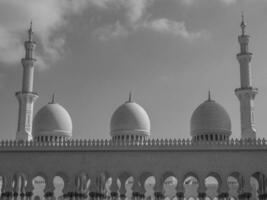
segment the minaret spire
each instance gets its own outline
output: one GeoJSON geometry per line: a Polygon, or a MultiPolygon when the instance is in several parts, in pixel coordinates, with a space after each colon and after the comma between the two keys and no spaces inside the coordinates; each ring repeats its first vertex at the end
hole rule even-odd
{"type": "Polygon", "coordinates": [[[33,92],[34,67],[34,62],[35,64],[36,60],[34,57],[34,52],[36,45],[36,44],[33,40],[32,22],[30,23],[30,27],[28,30],[28,40],[24,42],[25,52],[25,57],[21,59],[21,62],[23,66],[23,74],[22,87],[21,91],[15,93],[19,103],[18,126],[16,136],[16,140],[27,140],[27,141],[32,139],[32,127],[33,111],[33,107],[35,102],[38,97],[38,94],[33,92]]]}
{"type": "Polygon", "coordinates": [[[241,139],[256,139],[256,130],[254,114],[255,111],[254,106],[254,101],[255,97],[258,92],[257,88],[254,88],[252,84],[251,72],[251,68],[250,63],[252,57],[252,53],[249,52],[248,43],[249,45],[249,35],[247,35],[245,31],[246,25],[243,12],[242,11],[241,18],[241,25],[240,23],[241,31],[241,35],[238,36],[238,40],[240,45],[240,53],[237,54],[237,59],[240,65],[240,81],[241,87],[236,89],[235,88],[235,93],[238,98],[240,102],[241,129],[241,139]]]}
{"type": "Polygon", "coordinates": [[[55,93],[53,93],[52,96],[50,104],[54,104],[55,102],[55,93]]]}
{"type": "Polygon", "coordinates": [[[132,91],[129,92],[129,97],[128,102],[132,102],[132,91]]]}
{"type": "Polygon", "coordinates": [[[32,20],[30,23],[30,27],[28,31],[28,41],[32,41],[33,32],[32,29],[32,20]]]}
{"type": "Polygon", "coordinates": [[[241,22],[240,26],[242,31],[242,35],[245,35],[246,22],[245,24],[244,19],[244,13],[242,10],[241,15],[241,22]]]}

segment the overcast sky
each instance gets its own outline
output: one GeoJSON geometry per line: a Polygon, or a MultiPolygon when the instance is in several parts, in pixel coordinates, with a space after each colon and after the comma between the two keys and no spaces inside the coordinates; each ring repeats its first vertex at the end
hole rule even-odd
{"type": "Polygon", "coordinates": [[[239,65],[235,57],[240,48],[236,38],[240,32],[241,11],[244,11],[247,24],[247,32],[251,37],[249,47],[253,54],[252,63],[253,82],[254,86],[259,88],[259,93],[256,97],[256,113],[257,137],[266,137],[267,99],[267,68],[266,64],[267,46],[267,0],[77,0],[73,1],[65,0],[26,0],[22,1],[12,0],[0,0],[0,129],[0,138],[14,140],[17,126],[18,104],[14,92],[21,90],[22,68],[20,60],[24,55],[23,43],[27,36],[27,31],[31,18],[33,22],[34,39],[37,43],[36,55],[38,62],[36,66],[34,88],[40,97],[35,105],[35,112],[50,101],[51,94],[56,92],[56,101],[65,107],[69,112],[73,121],[73,134],[75,138],[109,138],[109,125],[111,116],[115,109],[127,100],[129,91],[133,91],[133,97],[136,102],[143,106],[150,116],[152,130],[151,135],[155,138],[190,138],[190,121],[191,115],[197,106],[207,99],[209,89],[211,96],[227,110],[231,118],[232,124],[233,137],[240,137],[240,125],[239,102],[234,93],[234,89],[240,87],[239,65]]]}

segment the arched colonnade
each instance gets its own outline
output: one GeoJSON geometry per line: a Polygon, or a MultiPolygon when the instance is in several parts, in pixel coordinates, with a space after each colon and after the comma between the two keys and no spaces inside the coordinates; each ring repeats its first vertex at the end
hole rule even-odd
{"type": "Polygon", "coordinates": [[[32,175],[28,175],[24,173],[17,173],[11,177],[7,177],[3,175],[0,176],[1,196],[2,200],[51,200],[55,199],[59,200],[63,199],[74,200],[90,199],[94,200],[111,199],[133,199],[137,200],[142,199],[158,199],[196,200],[243,199],[267,199],[266,186],[266,177],[264,173],[258,172],[248,175],[244,175],[238,172],[232,172],[226,176],[222,176],[215,172],[211,172],[203,176],[193,172],[188,172],[181,176],[177,176],[174,172],[165,172],[159,176],[149,172],[144,172],[139,175],[135,175],[126,171],[115,175],[111,173],[105,172],[91,176],[85,172],[79,172],[75,177],[70,177],[64,172],[57,173],[53,176],[48,176],[44,173],[37,173],[32,175]]]}

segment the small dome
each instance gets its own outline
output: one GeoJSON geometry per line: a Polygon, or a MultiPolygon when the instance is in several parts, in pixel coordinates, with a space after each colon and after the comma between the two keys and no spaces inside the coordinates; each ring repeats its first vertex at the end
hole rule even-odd
{"type": "Polygon", "coordinates": [[[33,137],[36,138],[39,136],[50,136],[68,138],[72,137],[72,122],[71,118],[69,114],[64,107],[59,104],[52,101],[52,102],[46,105],[39,110],[35,116],[34,120],[33,121],[33,137]]]}
{"type": "Polygon", "coordinates": [[[143,137],[144,136],[146,137],[150,135],[150,120],[148,115],[144,109],[138,104],[134,102],[132,102],[130,98],[129,101],[126,102],[119,107],[113,114],[111,119],[110,128],[110,133],[113,138],[116,136],[120,136],[124,137],[123,135],[137,136],[143,137]]]}
{"type": "MultiPolygon", "coordinates": [[[[207,134],[215,134],[217,139],[217,136],[222,135],[225,135],[226,137],[221,139],[227,139],[231,133],[231,121],[229,116],[225,109],[219,104],[213,100],[211,100],[209,96],[209,99],[199,105],[193,113],[191,119],[191,135],[192,137],[199,136],[205,134],[206,134],[207,139],[208,138],[207,134]]],[[[211,136],[212,141],[215,137],[211,136]]],[[[219,136],[217,140],[221,140],[219,136]]]]}

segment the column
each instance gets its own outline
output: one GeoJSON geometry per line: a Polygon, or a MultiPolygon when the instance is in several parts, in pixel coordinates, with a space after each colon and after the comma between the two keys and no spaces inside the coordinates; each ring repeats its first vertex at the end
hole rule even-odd
{"type": "Polygon", "coordinates": [[[154,195],[156,200],[160,200],[164,199],[164,195],[162,191],[163,191],[163,185],[160,179],[160,177],[156,176],[155,175],[156,181],[154,188],[154,195]]]}
{"type": "Polygon", "coordinates": [[[69,200],[74,198],[74,193],[73,191],[75,187],[75,183],[74,182],[69,180],[69,182],[66,182],[64,179],[65,183],[64,181],[63,196],[64,200],[69,200]]]}
{"type": "Polygon", "coordinates": [[[206,191],[205,180],[204,178],[200,178],[200,176],[198,181],[199,183],[198,192],[198,196],[199,200],[205,200],[206,195],[206,191]]]}
{"type": "Polygon", "coordinates": [[[140,184],[139,180],[135,177],[134,178],[134,182],[132,188],[132,199],[137,200],[144,199],[145,197],[145,192],[144,185],[140,184]]]}
{"type": "Polygon", "coordinates": [[[229,195],[228,191],[229,191],[227,180],[227,176],[223,177],[222,176],[221,184],[219,186],[218,195],[218,199],[221,200],[227,200],[229,199],[229,195]]]}
{"type": "Polygon", "coordinates": [[[10,177],[6,177],[6,181],[3,194],[2,195],[2,196],[4,200],[12,200],[13,194],[12,180],[12,176],[8,176],[10,177]]]}
{"type": "Polygon", "coordinates": [[[259,181],[258,179],[259,183],[259,187],[258,192],[259,190],[259,194],[258,196],[259,200],[265,200],[267,199],[266,186],[266,179],[264,174],[260,174],[259,179],[258,177],[259,181]]]}
{"type": "Polygon", "coordinates": [[[54,190],[55,190],[53,182],[53,177],[47,177],[46,181],[45,179],[46,186],[44,190],[44,194],[45,200],[53,200],[54,196],[54,190]]]}
{"type": "Polygon", "coordinates": [[[112,176],[112,183],[110,187],[111,194],[110,192],[111,198],[113,200],[117,200],[118,198],[118,191],[119,189],[117,183],[117,176],[113,175],[115,176],[112,176]]]}
{"type": "Polygon", "coordinates": [[[126,191],[127,193],[125,186],[126,179],[122,179],[121,177],[120,182],[121,180],[121,185],[119,190],[120,198],[121,200],[125,200],[126,196],[126,191]]]}
{"type": "Polygon", "coordinates": [[[252,189],[250,183],[250,176],[248,175],[244,175],[246,176],[240,177],[239,183],[240,187],[240,191],[238,196],[239,200],[248,200],[250,199],[252,195],[251,193],[252,189]]]}
{"type": "Polygon", "coordinates": [[[97,195],[97,190],[96,181],[96,177],[93,177],[89,180],[91,180],[89,187],[89,198],[90,200],[94,200],[98,198],[97,195]]]}
{"type": "Polygon", "coordinates": [[[184,198],[184,191],[183,178],[181,177],[179,177],[177,182],[176,191],[176,196],[178,200],[183,200],[184,198]]]}

